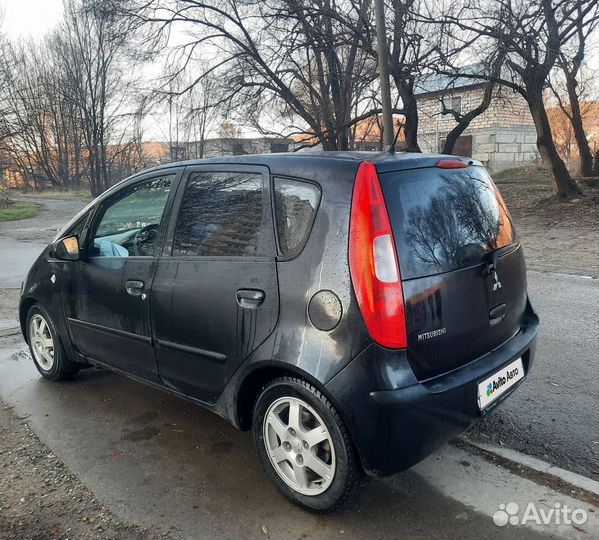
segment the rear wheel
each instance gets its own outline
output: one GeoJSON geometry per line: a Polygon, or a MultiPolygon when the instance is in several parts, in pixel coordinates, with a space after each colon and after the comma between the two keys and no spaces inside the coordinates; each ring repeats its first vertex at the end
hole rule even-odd
{"type": "Polygon", "coordinates": [[[35,366],[44,377],[51,380],[59,380],[67,378],[80,370],[79,366],[68,361],[52,320],[46,310],[39,304],[34,304],[29,310],[27,318],[27,331],[29,346],[35,366]]]}
{"type": "Polygon", "coordinates": [[[360,492],[368,480],[364,473],[346,428],[332,405],[320,391],[302,379],[291,377],[283,377],[273,381],[263,388],[255,404],[253,423],[254,436],[259,456],[266,473],[283,495],[298,505],[316,512],[329,512],[345,504],[360,492]]]}

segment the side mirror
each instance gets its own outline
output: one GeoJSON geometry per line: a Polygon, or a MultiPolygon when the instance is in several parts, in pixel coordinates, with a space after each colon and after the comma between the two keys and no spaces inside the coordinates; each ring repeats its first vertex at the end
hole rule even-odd
{"type": "Polygon", "coordinates": [[[70,236],[62,239],[58,242],[55,248],[55,257],[62,260],[79,260],[80,256],[78,236],[70,236]]]}

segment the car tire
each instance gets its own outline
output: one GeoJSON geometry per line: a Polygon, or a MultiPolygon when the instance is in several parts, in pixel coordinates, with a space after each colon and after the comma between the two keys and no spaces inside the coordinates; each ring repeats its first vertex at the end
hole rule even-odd
{"type": "Polygon", "coordinates": [[[55,326],[50,316],[41,304],[35,304],[29,308],[27,316],[27,340],[35,366],[44,378],[55,381],[67,379],[79,371],[80,366],[68,360],[55,326]]]}
{"type": "Polygon", "coordinates": [[[266,474],[284,496],[299,506],[316,513],[328,513],[345,505],[363,490],[368,481],[346,427],[333,406],[319,390],[304,380],[296,377],[282,377],[269,382],[261,391],[255,403],[253,418],[253,433],[259,457],[266,474]]]}

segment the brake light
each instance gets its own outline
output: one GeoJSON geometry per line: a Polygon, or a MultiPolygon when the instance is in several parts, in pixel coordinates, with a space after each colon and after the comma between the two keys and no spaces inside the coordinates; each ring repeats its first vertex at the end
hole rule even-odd
{"type": "Polygon", "coordinates": [[[370,334],[377,343],[387,348],[407,348],[407,337],[403,293],[400,271],[390,223],[377,172],[373,163],[363,161],[358,168],[353,192],[350,224],[349,247],[349,256],[350,270],[354,289],[363,318],[370,334]]]}
{"type": "Polygon", "coordinates": [[[456,159],[445,159],[437,162],[437,168],[448,169],[452,169],[467,168],[469,165],[469,163],[456,159]]]}

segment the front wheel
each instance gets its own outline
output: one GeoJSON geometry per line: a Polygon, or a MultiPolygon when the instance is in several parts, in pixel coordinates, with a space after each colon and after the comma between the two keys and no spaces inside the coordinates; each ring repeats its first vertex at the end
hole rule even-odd
{"type": "Polygon", "coordinates": [[[67,358],[53,323],[47,311],[39,304],[35,304],[28,310],[27,321],[27,333],[29,346],[35,366],[44,377],[51,380],[61,380],[69,377],[79,370],[79,365],[70,362],[67,358]]]}
{"type": "Polygon", "coordinates": [[[314,512],[330,512],[347,503],[362,490],[367,481],[347,429],[333,406],[319,390],[302,379],[291,377],[283,377],[273,381],[263,388],[255,404],[253,419],[253,432],[259,456],[266,473],[282,494],[295,503],[314,512]]]}

